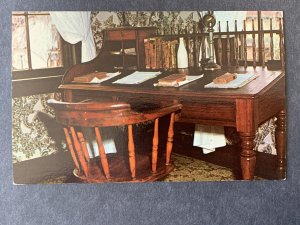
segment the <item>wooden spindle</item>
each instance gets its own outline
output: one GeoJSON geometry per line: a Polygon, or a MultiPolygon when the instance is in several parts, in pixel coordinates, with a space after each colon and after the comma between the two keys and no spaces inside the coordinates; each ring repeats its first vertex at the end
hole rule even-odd
{"type": "Polygon", "coordinates": [[[78,169],[76,170],[80,170],[80,167],[75,153],[72,143],[71,138],[69,134],[69,132],[67,128],[64,128],[64,131],[66,139],[67,144],[72,158],[76,168],[78,169]]]}
{"type": "Polygon", "coordinates": [[[276,128],[275,133],[276,143],[277,163],[277,172],[279,177],[277,178],[282,179],[284,179],[286,174],[286,114],[285,110],[281,110],[277,115],[276,128]]]}
{"type": "Polygon", "coordinates": [[[95,134],[99,152],[101,164],[106,178],[109,179],[110,177],[109,167],[108,162],[105,151],[102,140],[99,128],[97,127],[95,127],[95,134]]]}
{"type": "Polygon", "coordinates": [[[252,32],[253,30],[252,38],[252,42],[253,58],[253,67],[256,68],[256,47],[255,32],[254,34],[255,28],[254,23],[254,19],[252,19],[252,32]]]}
{"type": "Polygon", "coordinates": [[[129,126],[128,124],[128,144],[129,162],[130,170],[132,179],[135,180],[136,178],[136,165],[135,154],[135,150],[133,136],[133,131],[131,123],[129,126]]]}
{"type": "Polygon", "coordinates": [[[239,65],[239,49],[238,51],[239,47],[238,41],[239,37],[237,31],[237,20],[235,20],[235,63],[237,68],[239,65]]]}
{"type": "Polygon", "coordinates": [[[206,59],[206,43],[205,39],[206,41],[206,37],[203,33],[202,40],[202,65],[205,63],[206,59]]]}
{"type": "Polygon", "coordinates": [[[78,139],[80,143],[81,147],[81,148],[83,151],[85,159],[87,162],[90,160],[89,154],[87,149],[86,142],[85,140],[82,132],[77,132],[78,139]]]}
{"type": "Polygon", "coordinates": [[[280,35],[279,33],[280,41],[280,56],[281,66],[283,70],[285,66],[284,51],[284,45],[283,26],[282,20],[283,19],[279,18],[279,25],[280,35]]]}
{"type": "Polygon", "coordinates": [[[70,127],[71,134],[73,141],[76,152],[77,155],[80,163],[80,167],[81,167],[85,176],[88,177],[88,167],[87,162],[86,162],[84,157],[83,152],[79,143],[74,127],[70,127]]]}
{"type": "Polygon", "coordinates": [[[153,141],[152,148],[152,172],[154,173],[156,172],[157,164],[158,148],[158,144],[159,140],[158,136],[158,132],[159,118],[157,118],[156,120],[155,118],[154,127],[153,141]]]}
{"type": "Polygon", "coordinates": [[[172,48],[171,41],[168,41],[168,65],[169,63],[168,68],[171,69],[173,68],[172,61],[172,48]]]}
{"type": "Polygon", "coordinates": [[[185,30],[185,36],[187,36],[183,39],[185,39],[186,48],[188,57],[188,66],[192,65],[190,64],[191,62],[190,63],[191,59],[191,55],[190,52],[191,54],[190,43],[190,39],[188,35],[188,30],[186,25],[185,30]]]}
{"type": "Polygon", "coordinates": [[[169,125],[168,134],[167,144],[166,151],[166,165],[170,165],[170,161],[171,155],[173,144],[174,129],[175,113],[172,113],[170,117],[170,121],[169,125]]]}
{"type": "Polygon", "coordinates": [[[270,52],[271,60],[274,60],[274,50],[273,35],[272,20],[272,18],[270,18],[270,19],[270,52]]]}
{"type": "Polygon", "coordinates": [[[227,30],[226,28],[227,32],[226,41],[227,44],[226,44],[227,60],[227,65],[230,66],[231,66],[230,55],[231,55],[230,52],[231,54],[230,49],[230,45],[229,30],[229,26],[228,21],[226,21],[227,23],[227,30]]]}
{"type": "Polygon", "coordinates": [[[195,23],[193,26],[193,64],[195,68],[198,66],[198,61],[197,63],[199,55],[198,52],[198,47],[199,49],[198,43],[199,39],[198,41],[198,35],[196,35],[197,30],[196,25],[195,23]]]}
{"type": "MultiPolygon", "coordinates": [[[[264,36],[264,32],[261,33],[261,43],[262,59],[262,67],[265,68],[265,47],[264,36]]],[[[264,30],[263,27],[263,19],[261,19],[261,29],[262,31],[264,30]]]]}
{"type": "MultiPolygon", "coordinates": [[[[222,52],[222,40],[221,35],[219,35],[218,40],[218,57],[219,65],[221,66],[223,65],[222,52]]],[[[221,27],[220,22],[219,20],[218,25],[219,32],[221,32],[221,27]]]]}
{"type": "Polygon", "coordinates": [[[247,41],[246,37],[247,39],[246,28],[246,20],[244,20],[244,67],[247,68],[247,41]]]}

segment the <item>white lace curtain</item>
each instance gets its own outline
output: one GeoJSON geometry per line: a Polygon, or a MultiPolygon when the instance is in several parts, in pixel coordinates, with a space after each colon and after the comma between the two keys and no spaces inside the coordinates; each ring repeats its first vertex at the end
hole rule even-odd
{"type": "Polygon", "coordinates": [[[79,11],[75,12],[71,11],[54,11],[49,13],[53,23],[64,40],[72,44],[75,44],[81,41],[82,43],[82,62],[86,62],[92,60],[96,55],[96,50],[94,41],[91,29],[91,21],[90,17],[91,13],[90,11],[79,11]]]}

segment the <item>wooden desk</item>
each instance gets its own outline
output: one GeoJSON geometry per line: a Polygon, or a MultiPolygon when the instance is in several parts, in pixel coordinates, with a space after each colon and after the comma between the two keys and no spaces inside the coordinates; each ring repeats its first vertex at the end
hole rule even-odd
{"type": "Polygon", "coordinates": [[[203,78],[178,88],[160,87],[154,87],[153,83],[166,74],[164,74],[154,79],[146,81],[140,85],[122,85],[112,84],[111,82],[119,78],[114,78],[101,84],[74,84],[68,83],[71,77],[67,77],[59,87],[63,92],[64,100],[71,101],[88,98],[108,98],[123,101],[127,101],[133,104],[144,104],[148,102],[170,100],[179,101],[183,106],[179,122],[197,123],[207,125],[214,125],[236,127],[241,139],[241,151],[240,156],[243,179],[251,181],[254,177],[254,173],[256,158],[254,148],[254,140],[256,131],[259,125],[272,117],[277,116],[276,142],[276,146],[278,158],[278,173],[281,179],[285,177],[285,170],[286,148],[285,133],[286,129],[285,122],[285,72],[268,71],[267,69],[259,68],[254,69],[250,67],[246,69],[242,68],[238,68],[237,72],[242,73],[250,72],[259,74],[258,78],[241,88],[237,89],[210,89],[204,88],[204,85],[209,83],[217,76],[225,72],[224,71],[206,72],[203,78]]]}

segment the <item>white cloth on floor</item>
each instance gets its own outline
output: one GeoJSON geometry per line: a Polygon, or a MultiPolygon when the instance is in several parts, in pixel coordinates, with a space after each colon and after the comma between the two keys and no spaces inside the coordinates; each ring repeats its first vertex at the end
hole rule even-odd
{"type": "MultiPolygon", "coordinates": [[[[86,143],[88,152],[90,157],[91,158],[99,156],[98,144],[97,143],[94,131],[92,128],[83,128],[83,132],[86,139],[86,143]]],[[[114,139],[110,138],[103,138],[103,136],[102,135],[102,140],[104,148],[106,154],[111,153],[115,153],[117,152],[115,144],[114,139]]]]}
{"type": "Polygon", "coordinates": [[[196,124],[195,127],[194,135],[193,146],[201,147],[203,149],[203,153],[205,154],[210,153],[215,151],[215,148],[222,147],[226,145],[226,141],[224,131],[224,127],[220,126],[212,126],[196,124]]]}

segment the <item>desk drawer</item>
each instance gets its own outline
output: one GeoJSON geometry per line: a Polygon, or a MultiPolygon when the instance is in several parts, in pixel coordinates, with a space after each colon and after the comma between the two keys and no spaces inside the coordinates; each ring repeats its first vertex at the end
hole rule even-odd
{"type": "Polygon", "coordinates": [[[136,38],[136,34],[135,30],[118,30],[114,31],[108,31],[106,32],[106,36],[107,40],[118,40],[116,41],[125,40],[135,40],[136,38]]]}
{"type": "MultiPolygon", "coordinates": [[[[181,113],[181,120],[188,121],[198,120],[201,121],[216,121],[216,124],[221,124],[218,122],[222,121],[226,123],[232,124],[235,120],[236,115],[235,111],[235,107],[234,103],[183,103],[183,107],[181,113]]],[[[212,123],[214,122],[209,122],[212,123]]]]}

